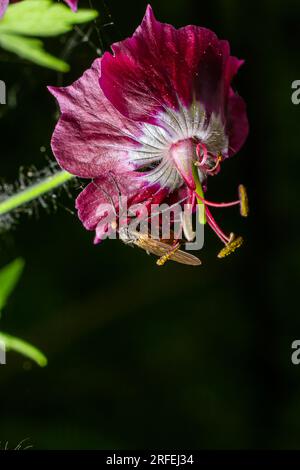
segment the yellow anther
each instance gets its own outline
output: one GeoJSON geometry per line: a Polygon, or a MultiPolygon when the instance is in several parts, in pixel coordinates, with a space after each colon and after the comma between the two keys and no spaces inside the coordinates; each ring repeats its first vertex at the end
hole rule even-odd
{"type": "Polygon", "coordinates": [[[245,186],[243,185],[239,185],[238,191],[239,189],[240,208],[240,212],[241,216],[246,217],[248,216],[249,212],[249,207],[248,198],[245,186]]]}
{"type": "Polygon", "coordinates": [[[164,255],[157,260],[156,264],[159,266],[163,266],[172,256],[180,247],[180,245],[178,242],[175,247],[169,251],[164,255]]]}
{"type": "Polygon", "coordinates": [[[223,249],[219,252],[218,257],[219,258],[223,258],[231,254],[232,253],[242,245],[244,241],[242,237],[241,236],[237,237],[232,233],[230,236],[230,240],[223,249]]]}

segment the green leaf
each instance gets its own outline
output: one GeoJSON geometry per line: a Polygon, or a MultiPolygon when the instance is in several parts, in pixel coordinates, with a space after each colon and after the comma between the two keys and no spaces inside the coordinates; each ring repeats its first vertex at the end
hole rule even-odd
{"type": "MultiPolygon", "coordinates": [[[[0,312],[6,304],[8,297],[13,291],[23,271],[25,262],[20,258],[18,258],[0,271],[0,312]]],[[[13,350],[35,361],[39,366],[43,367],[47,365],[47,359],[44,354],[35,347],[27,342],[13,336],[0,332],[0,341],[4,342],[7,350],[13,350]]]]}
{"type": "Polygon", "coordinates": [[[21,354],[37,363],[41,367],[45,367],[47,364],[47,359],[45,355],[38,349],[29,343],[13,336],[0,332],[0,339],[5,345],[7,351],[13,350],[21,354]]]}
{"type": "Polygon", "coordinates": [[[24,261],[19,258],[14,261],[5,267],[0,271],[0,312],[6,304],[8,298],[14,289],[22,273],[24,266],[24,261]]]}
{"type": "Polygon", "coordinates": [[[69,65],[65,62],[47,53],[43,48],[43,42],[37,39],[34,39],[16,36],[9,34],[0,34],[0,46],[3,48],[37,64],[57,71],[63,72],[67,72],[69,69],[69,65]]]}
{"type": "Polygon", "coordinates": [[[94,10],[79,9],[76,13],[71,11],[71,9],[65,5],[51,2],[53,0],[22,0],[24,1],[9,6],[0,24],[0,33],[10,33],[31,36],[55,36],[70,31],[73,25],[88,22],[94,19],[98,16],[98,12],[94,10]]]}
{"type": "Polygon", "coordinates": [[[65,62],[53,56],[45,51],[43,42],[33,37],[46,37],[55,36],[70,31],[73,25],[88,22],[94,19],[98,16],[98,12],[94,10],[79,9],[76,13],[72,12],[66,5],[54,3],[52,0],[23,0],[23,1],[9,6],[2,20],[0,20],[0,46],[5,49],[18,55],[23,58],[42,66],[61,72],[67,72],[70,66],[65,62]]]}

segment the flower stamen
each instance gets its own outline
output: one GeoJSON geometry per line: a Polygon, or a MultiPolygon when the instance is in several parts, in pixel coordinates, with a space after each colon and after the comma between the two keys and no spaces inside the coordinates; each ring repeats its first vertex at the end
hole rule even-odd
{"type": "Polygon", "coordinates": [[[220,164],[223,159],[223,157],[221,153],[220,153],[216,156],[210,153],[207,149],[206,145],[201,142],[198,142],[196,148],[196,154],[199,159],[194,162],[194,166],[198,167],[207,173],[207,174],[212,175],[216,174],[218,172],[220,168],[220,164]],[[210,167],[212,163],[214,163],[213,167],[210,167]]]}
{"type": "Polygon", "coordinates": [[[218,225],[212,215],[210,211],[206,206],[205,209],[208,223],[210,226],[221,240],[226,246],[229,242],[230,244],[230,238],[227,236],[226,235],[218,225]]]}
{"type": "Polygon", "coordinates": [[[230,235],[230,239],[229,241],[223,249],[219,252],[218,257],[219,258],[224,258],[232,253],[242,245],[244,241],[242,237],[240,236],[236,237],[234,233],[231,233],[230,235]]]}
{"type": "Polygon", "coordinates": [[[196,194],[196,197],[202,201],[206,206],[217,207],[222,208],[226,207],[230,207],[241,204],[241,201],[239,200],[234,201],[225,203],[217,203],[209,201],[201,197],[200,195],[196,194]]]}
{"type": "Polygon", "coordinates": [[[239,190],[240,206],[240,213],[242,217],[247,217],[249,213],[249,205],[248,198],[245,186],[241,184],[238,189],[239,190]]]}
{"type": "Polygon", "coordinates": [[[226,203],[216,203],[206,200],[203,196],[199,195],[196,191],[194,193],[198,201],[204,204],[204,208],[208,223],[217,235],[226,246],[222,249],[218,255],[219,258],[223,258],[233,252],[242,245],[243,241],[242,237],[236,237],[232,232],[229,237],[223,232],[216,222],[207,206],[218,207],[231,207],[236,205],[240,205],[240,212],[243,217],[247,217],[249,211],[248,200],[246,189],[243,185],[239,185],[239,200],[234,201],[226,203]]]}
{"type": "Polygon", "coordinates": [[[222,162],[223,158],[221,154],[220,153],[217,157],[216,162],[213,168],[207,170],[207,173],[213,175],[216,171],[217,173],[220,167],[220,163],[222,162]]]}

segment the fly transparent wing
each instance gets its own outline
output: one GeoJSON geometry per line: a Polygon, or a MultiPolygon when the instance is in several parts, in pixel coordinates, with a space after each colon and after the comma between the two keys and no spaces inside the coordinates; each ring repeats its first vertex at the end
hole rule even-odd
{"type": "MultiPolygon", "coordinates": [[[[159,257],[163,256],[170,252],[172,248],[171,244],[167,244],[155,239],[151,238],[146,235],[142,235],[134,241],[135,244],[146,251],[159,257]]],[[[196,266],[201,265],[201,260],[195,256],[181,250],[178,250],[170,256],[170,260],[172,260],[182,264],[191,265],[196,266]]]]}

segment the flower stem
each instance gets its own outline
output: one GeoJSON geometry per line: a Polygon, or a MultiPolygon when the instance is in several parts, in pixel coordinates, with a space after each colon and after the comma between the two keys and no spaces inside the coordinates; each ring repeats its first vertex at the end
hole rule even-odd
{"type": "Polygon", "coordinates": [[[59,171],[52,175],[45,178],[37,183],[35,183],[28,187],[11,196],[0,202],[0,216],[5,214],[33,200],[38,198],[60,186],[75,177],[69,173],[65,171],[59,171]]]}
{"type": "Polygon", "coordinates": [[[204,194],[202,186],[200,181],[197,167],[193,164],[192,171],[194,180],[196,187],[195,193],[201,197],[201,199],[198,197],[196,202],[200,205],[203,205],[203,210],[201,211],[200,209],[199,214],[199,221],[202,225],[206,224],[205,206],[202,200],[200,200],[204,198],[204,194]]]}

